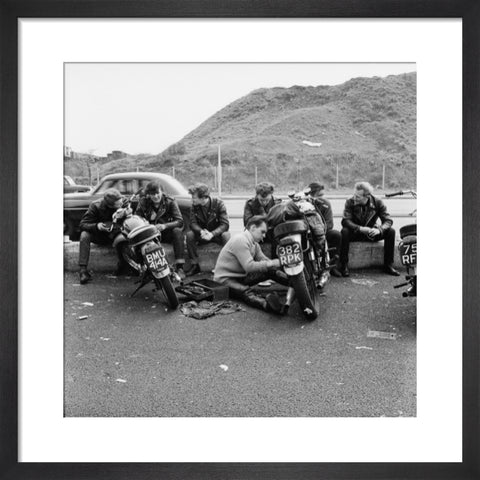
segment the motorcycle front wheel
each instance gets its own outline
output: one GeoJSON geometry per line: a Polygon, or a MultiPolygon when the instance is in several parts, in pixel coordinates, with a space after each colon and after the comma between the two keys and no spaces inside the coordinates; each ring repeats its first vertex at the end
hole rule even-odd
{"type": "Polygon", "coordinates": [[[307,320],[312,321],[318,317],[319,309],[319,301],[315,284],[312,265],[307,261],[304,265],[304,270],[297,275],[290,277],[290,283],[294,290],[299,304],[303,314],[307,320]]]}
{"type": "Polygon", "coordinates": [[[161,289],[163,293],[166,298],[170,308],[175,309],[179,306],[179,302],[176,291],[173,286],[169,276],[167,276],[159,279],[155,279],[155,283],[157,284],[157,288],[161,289]]]}

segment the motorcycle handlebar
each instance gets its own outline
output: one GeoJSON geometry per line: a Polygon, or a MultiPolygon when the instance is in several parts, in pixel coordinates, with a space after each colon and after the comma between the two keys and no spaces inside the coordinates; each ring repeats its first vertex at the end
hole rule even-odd
{"type": "Polygon", "coordinates": [[[402,195],[405,193],[403,191],[399,191],[394,193],[385,194],[385,197],[389,198],[392,197],[402,195]]]}

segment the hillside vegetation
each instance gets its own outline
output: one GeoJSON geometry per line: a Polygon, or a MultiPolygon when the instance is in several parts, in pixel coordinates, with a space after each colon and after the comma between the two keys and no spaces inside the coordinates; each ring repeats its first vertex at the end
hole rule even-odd
{"type": "MultiPolygon", "coordinates": [[[[230,104],[206,120],[194,130],[160,154],[133,156],[99,165],[100,174],[136,169],[171,173],[174,166],[177,179],[187,185],[196,181],[203,181],[213,187],[219,144],[223,169],[223,191],[230,193],[250,192],[255,182],[255,166],[258,181],[269,180],[276,184],[278,190],[283,191],[305,185],[314,180],[324,182],[328,189],[336,188],[337,167],[339,189],[349,189],[356,180],[365,179],[378,186],[382,184],[385,167],[385,188],[416,188],[416,72],[382,78],[356,78],[337,86],[296,86],[285,88],[258,89],[230,104]],[[313,142],[322,146],[308,146],[304,141],[313,142]]],[[[66,162],[66,173],[78,177],[80,167],[73,162],[66,162]]]]}

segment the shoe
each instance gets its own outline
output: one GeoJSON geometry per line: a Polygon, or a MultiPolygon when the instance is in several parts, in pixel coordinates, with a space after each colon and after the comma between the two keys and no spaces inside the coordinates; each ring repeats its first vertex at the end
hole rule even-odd
{"type": "Polygon", "coordinates": [[[93,279],[87,270],[80,270],[80,284],[83,285],[87,283],[93,279]]]}
{"type": "Polygon", "coordinates": [[[347,265],[342,265],[340,268],[340,272],[342,277],[349,277],[350,275],[349,270],[347,265]]]}
{"type": "Polygon", "coordinates": [[[384,272],[390,275],[394,276],[398,276],[401,274],[391,265],[385,265],[384,268],[384,272]]]}
{"type": "Polygon", "coordinates": [[[330,274],[335,277],[342,277],[342,274],[339,269],[335,266],[330,269],[330,274]]]}
{"type": "Polygon", "coordinates": [[[183,264],[178,263],[178,264],[175,265],[174,269],[177,274],[180,278],[182,280],[184,280],[186,277],[185,270],[184,272],[183,264]]]}
{"type": "Polygon", "coordinates": [[[193,276],[194,275],[201,272],[200,268],[198,264],[192,264],[191,268],[186,272],[185,273],[187,277],[193,276]]]}
{"type": "Polygon", "coordinates": [[[265,298],[267,305],[267,306],[266,310],[277,314],[282,315],[284,309],[282,304],[278,295],[274,293],[270,293],[272,294],[268,294],[265,298]]]}

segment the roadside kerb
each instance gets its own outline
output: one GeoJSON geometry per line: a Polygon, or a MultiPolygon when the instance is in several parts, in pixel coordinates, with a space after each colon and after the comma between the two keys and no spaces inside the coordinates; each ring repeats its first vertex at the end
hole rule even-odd
{"type": "MultiPolygon", "coordinates": [[[[383,266],[383,241],[374,243],[360,242],[352,242],[350,245],[349,266],[351,270],[378,267],[383,266]]],[[[112,247],[99,246],[92,244],[91,247],[89,269],[99,272],[112,272],[116,269],[117,263],[116,251],[112,247]]],[[[200,267],[202,271],[209,272],[213,270],[220,248],[221,247],[216,244],[198,246],[200,267]]],[[[64,271],[78,271],[79,242],[70,242],[68,241],[64,243],[64,271]]],[[[171,244],[163,244],[170,264],[174,262],[173,249],[171,244]]],[[[401,267],[398,252],[398,241],[395,250],[394,264],[397,268],[401,267]]],[[[187,258],[187,268],[189,263],[187,258]]]]}

